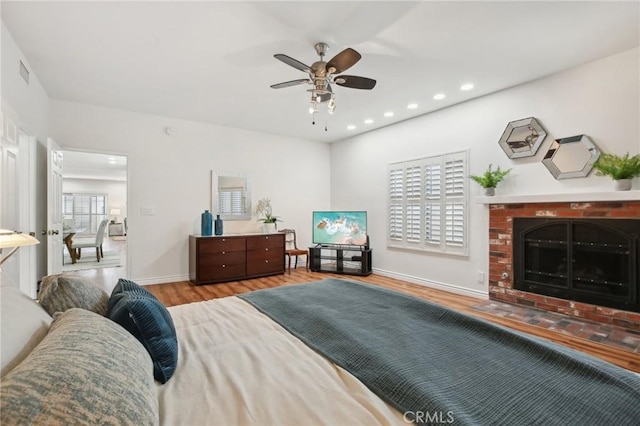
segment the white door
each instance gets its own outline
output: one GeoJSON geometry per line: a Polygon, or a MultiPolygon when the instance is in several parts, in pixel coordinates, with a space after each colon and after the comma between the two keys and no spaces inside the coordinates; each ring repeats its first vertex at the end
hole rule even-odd
{"type": "Polygon", "coordinates": [[[63,195],[62,191],[63,177],[63,154],[59,145],[52,139],[48,137],[47,144],[47,173],[47,233],[48,275],[57,274],[62,273],[63,257],[63,237],[62,232],[63,224],[62,205],[63,195]]]}
{"type": "MultiPolygon", "coordinates": [[[[2,124],[0,135],[0,180],[2,184],[0,191],[0,228],[14,231],[19,230],[19,169],[18,165],[19,161],[19,152],[17,140],[17,128],[11,119],[6,118],[0,120],[2,124]]],[[[3,285],[7,285],[20,287],[20,249],[2,265],[2,273],[0,276],[3,285]]],[[[2,254],[6,257],[8,249],[2,254]]]]}
{"type": "MultiPolygon", "coordinates": [[[[23,129],[18,127],[12,119],[4,116],[0,111],[0,183],[0,228],[29,233],[35,237],[35,211],[33,207],[35,188],[35,181],[32,175],[35,171],[35,139],[23,129]]],[[[16,251],[3,266],[0,278],[2,284],[19,287],[23,292],[33,298],[36,298],[37,284],[36,246],[28,246],[16,251]]]]}

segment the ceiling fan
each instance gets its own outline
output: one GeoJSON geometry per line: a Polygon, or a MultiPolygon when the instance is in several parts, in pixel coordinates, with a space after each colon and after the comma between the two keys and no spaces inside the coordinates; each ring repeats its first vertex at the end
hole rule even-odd
{"type": "Polygon", "coordinates": [[[272,85],[269,87],[277,89],[304,84],[314,85],[312,89],[307,90],[311,95],[311,106],[308,112],[313,113],[317,112],[317,104],[327,102],[328,111],[332,114],[335,110],[335,97],[330,84],[350,88],[370,90],[376,86],[376,80],[364,77],[341,74],[359,61],[362,57],[358,52],[351,48],[344,49],[327,62],[323,60],[329,46],[325,43],[319,41],[314,47],[321,59],[309,66],[284,54],[274,54],[275,58],[296,69],[308,73],[308,78],[289,81],[272,85]]]}

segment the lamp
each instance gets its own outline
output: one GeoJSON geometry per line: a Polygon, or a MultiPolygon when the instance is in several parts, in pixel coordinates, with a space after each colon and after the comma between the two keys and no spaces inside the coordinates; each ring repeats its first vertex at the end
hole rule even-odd
{"type": "Polygon", "coordinates": [[[17,251],[19,247],[24,246],[39,244],[38,240],[30,235],[13,231],[2,229],[0,229],[0,254],[3,249],[12,247],[12,250],[5,256],[0,259],[0,265],[4,263],[11,255],[17,251]]]}
{"type": "Polygon", "coordinates": [[[118,217],[121,213],[120,209],[116,208],[112,208],[110,211],[110,215],[114,216],[114,220],[113,221],[114,223],[118,221],[118,217]]]}

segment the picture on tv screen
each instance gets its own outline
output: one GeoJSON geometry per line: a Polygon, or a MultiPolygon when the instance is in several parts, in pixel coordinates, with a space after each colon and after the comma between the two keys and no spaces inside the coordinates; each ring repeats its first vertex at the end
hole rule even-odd
{"type": "Polygon", "coordinates": [[[315,211],[313,214],[313,244],[367,245],[367,211],[315,211]]]}

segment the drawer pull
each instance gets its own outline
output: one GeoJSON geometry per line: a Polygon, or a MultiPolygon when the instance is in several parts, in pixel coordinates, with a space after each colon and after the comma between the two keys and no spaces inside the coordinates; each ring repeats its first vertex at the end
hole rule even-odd
{"type": "Polygon", "coordinates": [[[269,260],[265,260],[265,263],[269,263],[269,260]]]}
{"type": "Polygon", "coordinates": [[[227,266],[223,264],[222,267],[223,268],[225,268],[227,266]]]}
{"type": "Polygon", "coordinates": [[[265,251],[269,251],[269,248],[265,248],[265,251]]]}
{"type": "Polygon", "coordinates": [[[227,253],[224,251],[222,251],[221,254],[223,254],[223,255],[227,253]]]}

